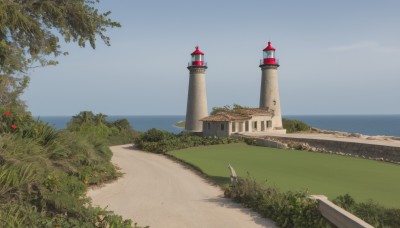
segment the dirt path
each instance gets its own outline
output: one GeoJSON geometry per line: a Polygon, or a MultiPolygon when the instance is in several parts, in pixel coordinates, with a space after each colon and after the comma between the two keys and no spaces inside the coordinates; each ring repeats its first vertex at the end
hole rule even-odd
{"type": "Polygon", "coordinates": [[[148,225],[152,228],[163,227],[169,227],[173,228],[186,227],[194,228],[199,227],[215,228],[230,227],[277,227],[269,220],[262,218],[257,214],[246,209],[228,199],[223,198],[223,193],[219,188],[206,183],[203,179],[181,165],[160,155],[135,150],[129,145],[111,147],[114,154],[112,162],[120,167],[125,175],[117,181],[100,188],[88,191],[88,196],[92,198],[94,204],[112,210],[126,218],[132,219],[140,225],[148,225]]]}

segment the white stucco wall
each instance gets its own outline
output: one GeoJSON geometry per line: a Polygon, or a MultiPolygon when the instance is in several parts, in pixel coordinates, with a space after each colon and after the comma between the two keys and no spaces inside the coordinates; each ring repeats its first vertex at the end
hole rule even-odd
{"type": "Polygon", "coordinates": [[[273,121],[272,120],[271,116],[263,116],[259,115],[261,116],[254,116],[251,118],[251,122],[252,128],[251,132],[255,132],[270,131],[272,130],[272,127],[273,126],[272,122],[271,123],[272,126],[270,127],[271,128],[267,128],[267,121],[273,121]],[[257,129],[254,128],[254,122],[257,122],[257,129]],[[264,125],[264,130],[262,127],[262,122],[264,125]]]}
{"type": "Polygon", "coordinates": [[[192,66],[188,68],[190,72],[189,81],[188,95],[185,128],[186,131],[191,132],[202,132],[203,123],[199,120],[209,115],[208,114],[206,88],[205,73],[206,67],[196,67],[192,66]]]}
{"type": "Polygon", "coordinates": [[[226,137],[236,133],[250,133],[255,132],[260,133],[265,132],[269,132],[273,131],[272,122],[269,128],[267,128],[267,121],[272,121],[271,116],[265,115],[261,115],[257,116],[253,116],[250,120],[230,121],[203,121],[203,136],[219,136],[226,137]],[[234,123],[237,126],[234,132],[232,131],[234,123]],[[254,128],[254,122],[257,122],[257,129],[254,128]],[[262,121],[265,127],[263,131],[261,125],[262,121]],[[221,130],[221,124],[225,124],[224,126],[224,130],[221,130]],[[248,131],[246,131],[246,122],[248,122],[248,131]],[[210,128],[208,128],[208,124],[210,124],[210,128]]]}
{"type": "Polygon", "coordinates": [[[226,137],[230,135],[229,132],[229,130],[231,126],[229,123],[230,122],[220,121],[204,121],[203,124],[203,136],[211,136],[226,137]],[[221,124],[224,124],[224,130],[221,130],[221,124]],[[210,124],[210,128],[208,128],[208,124],[210,124]]]}
{"type": "Polygon", "coordinates": [[[274,110],[274,113],[272,126],[278,128],[282,128],[282,122],[279,91],[278,80],[278,72],[277,70],[278,66],[270,65],[261,65],[262,75],[261,85],[260,98],[260,108],[264,108],[268,107],[270,110],[274,110]]]}

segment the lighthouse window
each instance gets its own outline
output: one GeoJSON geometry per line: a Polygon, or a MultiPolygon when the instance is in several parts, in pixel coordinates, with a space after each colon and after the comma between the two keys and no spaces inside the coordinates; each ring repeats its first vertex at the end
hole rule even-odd
{"type": "Polygon", "coordinates": [[[274,51],[265,51],[264,54],[264,58],[274,58],[274,51]]]}
{"type": "Polygon", "coordinates": [[[203,56],[201,55],[193,55],[192,57],[192,61],[203,61],[203,56]]]}

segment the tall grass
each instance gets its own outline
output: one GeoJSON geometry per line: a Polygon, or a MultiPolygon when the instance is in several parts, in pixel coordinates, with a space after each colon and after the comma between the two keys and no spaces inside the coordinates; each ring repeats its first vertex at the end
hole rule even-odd
{"type": "Polygon", "coordinates": [[[132,141],[132,130],[125,125],[121,128],[101,122],[86,122],[76,123],[66,130],[57,131],[45,123],[33,119],[24,113],[19,116],[13,113],[14,115],[1,115],[0,122],[0,154],[0,226],[9,227],[136,227],[131,220],[125,220],[111,212],[104,209],[93,207],[85,193],[89,185],[96,184],[115,179],[120,175],[110,161],[112,156],[109,146],[115,141],[127,143],[132,141]],[[15,124],[18,128],[10,128],[10,124],[15,124]],[[114,139],[110,140],[111,135],[114,139]]]}

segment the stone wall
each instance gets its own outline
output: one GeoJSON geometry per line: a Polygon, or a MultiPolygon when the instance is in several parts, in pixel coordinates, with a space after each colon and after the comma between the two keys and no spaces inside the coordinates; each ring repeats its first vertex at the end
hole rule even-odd
{"type": "Polygon", "coordinates": [[[328,140],[313,139],[295,138],[269,136],[265,138],[254,138],[257,145],[278,148],[287,148],[320,152],[351,156],[358,157],[375,160],[397,163],[400,164],[400,147],[396,147],[361,143],[340,141],[328,140]]]}
{"type": "Polygon", "coordinates": [[[374,227],[362,220],[356,216],[339,207],[330,201],[329,201],[327,197],[322,195],[313,195],[308,198],[315,199],[318,203],[318,209],[321,213],[323,217],[324,217],[331,223],[337,227],[344,228],[372,228],[374,227]]]}

